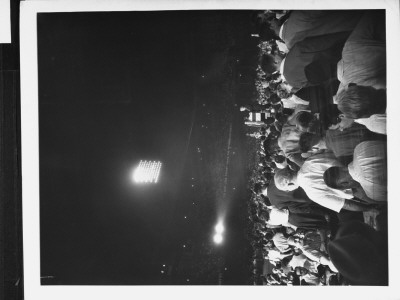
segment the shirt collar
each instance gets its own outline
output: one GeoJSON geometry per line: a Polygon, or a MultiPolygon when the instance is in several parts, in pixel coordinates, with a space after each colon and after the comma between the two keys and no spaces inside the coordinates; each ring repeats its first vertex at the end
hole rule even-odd
{"type": "Polygon", "coordinates": [[[280,73],[283,81],[287,81],[286,80],[283,74],[285,59],[287,58],[284,58],[281,62],[279,70],[280,73]]]}
{"type": "Polygon", "coordinates": [[[281,38],[283,40],[282,36],[283,34],[283,29],[287,21],[287,20],[281,25],[279,33],[280,40],[281,38]]]}

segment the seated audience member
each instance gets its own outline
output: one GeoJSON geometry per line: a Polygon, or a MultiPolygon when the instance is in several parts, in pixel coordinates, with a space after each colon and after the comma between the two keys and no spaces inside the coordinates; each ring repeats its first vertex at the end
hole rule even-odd
{"type": "Polygon", "coordinates": [[[306,160],[298,172],[293,171],[287,168],[279,170],[274,174],[274,181],[277,188],[285,191],[290,191],[294,190],[300,186],[303,188],[309,198],[313,201],[325,207],[334,211],[339,212],[343,209],[353,211],[364,211],[373,210],[373,208],[367,205],[354,201],[351,190],[341,190],[332,188],[326,185],[324,181],[324,172],[331,167],[338,166],[342,166],[338,160],[334,156],[332,152],[324,152],[324,153],[311,156],[306,160]]]}
{"type": "Polygon", "coordinates": [[[331,187],[337,189],[346,189],[358,186],[358,182],[368,197],[374,201],[387,201],[387,149],[386,142],[382,141],[367,141],[359,144],[354,151],[353,161],[347,167],[341,166],[332,167],[327,169],[324,174],[324,181],[331,187]]]}
{"type": "Polygon", "coordinates": [[[291,250],[291,249],[287,241],[288,241],[288,237],[287,237],[281,232],[277,232],[273,237],[272,239],[277,249],[282,253],[284,253],[291,250]]]}
{"type": "Polygon", "coordinates": [[[308,285],[322,285],[319,275],[317,272],[313,272],[303,267],[296,267],[295,270],[295,274],[300,277],[300,280],[305,282],[308,285]]]}
{"type": "Polygon", "coordinates": [[[328,244],[328,252],[332,262],[342,276],[352,285],[388,285],[388,258],[387,239],[384,234],[378,232],[366,224],[358,221],[350,221],[343,224],[339,229],[333,240],[328,244]]]}
{"type": "Polygon", "coordinates": [[[353,156],[354,150],[357,145],[362,142],[367,141],[377,140],[386,141],[386,136],[384,135],[374,133],[369,130],[364,126],[357,123],[352,123],[350,126],[341,130],[335,129],[337,130],[331,129],[327,130],[325,134],[325,143],[327,148],[333,152],[340,162],[347,165],[349,163],[353,160],[353,156]]]}
{"type": "Polygon", "coordinates": [[[296,128],[300,130],[302,132],[308,132],[320,135],[322,135],[322,130],[321,125],[318,118],[315,114],[312,113],[307,111],[302,111],[297,114],[297,115],[295,119],[296,128]]]}
{"type": "MultiPolygon", "coordinates": [[[[314,154],[325,152],[325,150],[328,150],[327,147],[326,143],[324,138],[322,138],[318,135],[311,133],[307,132],[303,132],[300,137],[299,144],[300,150],[303,154],[305,153],[309,153],[308,157],[314,154]]],[[[304,154],[303,157],[305,157],[304,154]]]]}
{"type": "Polygon", "coordinates": [[[281,225],[287,227],[291,227],[295,229],[300,228],[311,230],[317,228],[329,229],[329,224],[324,214],[302,213],[293,213],[286,209],[279,209],[272,207],[269,213],[263,213],[262,217],[264,221],[271,225],[281,225]]]}
{"type": "Polygon", "coordinates": [[[270,74],[280,70],[283,80],[292,87],[291,92],[294,93],[305,87],[319,85],[330,80],[335,77],[336,66],[341,57],[341,53],[347,34],[339,33],[336,33],[327,35],[308,38],[296,44],[285,57],[280,53],[263,55],[261,62],[261,67],[264,72],[270,74]]]}
{"type": "Polygon", "coordinates": [[[338,106],[338,108],[346,118],[352,119],[356,122],[365,126],[371,131],[382,134],[386,134],[386,90],[377,90],[371,87],[355,85],[351,85],[347,88],[339,92],[336,99],[338,106]]]}
{"type": "MultiPolygon", "coordinates": [[[[375,140],[386,141],[386,136],[384,135],[374,133],[365,128],[365,126],[355,123],[354,123],[344,130],[334,130],[330,129],[326,131],[325,138],[322,138],[317,135],[309,133],[303,133],[300,137],[299,144],[301,152],[306,153],[313,154],[324,151],[332,151],[338,160],[343,164],[347,165],[352,161],[355,147],[360,143],[366,141],[371,141],[375,140]]],[[[303,153],[302,157],[307,157],[303,153]]]]}
{"type": "Polygon", "coordinates": [[[362,11],[326,11],[304,10],[294,10],[285,21],[275,19],[269,20],[270,27],[279,38],[284,41],[286,46],[289,50],[292,49],[295,44],[309,37],[318,36],[334,33],[343,32],[347,32],[349,36],[350,33],[355,27],[358,21],[362,15],[362,11]]]}
{"type": "Polygon", "coordinates": [[[318,262],[319,264],[326,265],[334,272],[339,272],[334,266],[331,261],[328,255],[321,250],[321,245],[324,243],[321,239],[321,235],[317,232],[307,232],[303,238],[301,238],[294,236],[288,238],[288,244],[296,247],[300,249],[304,255],[308,257],[310,260],[318,262]]]}
{"type": "Polygon", "coordinates": [[[337,72],[337,77],[341,83],[339,87],[338,93],[352,82],[364,86],[370,86],[379,89],[386,89],[386,48],[385,25],[385,11],[377,10],[372,10],[365,13],[358,23],[346,42],[343,49],[342,58],[338,63],[337,72]]]}

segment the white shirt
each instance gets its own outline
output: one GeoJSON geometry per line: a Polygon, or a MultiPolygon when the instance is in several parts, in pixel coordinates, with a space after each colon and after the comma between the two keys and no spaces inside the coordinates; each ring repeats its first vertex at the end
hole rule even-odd
{"type": "Polygon", "coordinates": [[[384,141],[366,141],[357,145],[354,151],[353,162],[348,165],[349,172],[353,179],[359,182],[368,197],[376,201],[387,201],[387,149],[384,141]]]}
{"type": "Polygon", "coordinates": [[[295,109],[297,106],[302,105],[307,106],[309,105],[309,101],[305,101],[294,94],[287,98],[282,98],[281,100],[283,104],[284,107],[287,108],[295,109]]]}
{"type": "Polygon", "coordinates": [[[270,218],[268,222],[271,225],[278,225],[287,224],[289,216],[289,211],[286,209],[280,209],[272,208],[270,212],[270,218]]]}
{"type": "Polygon", "coordinates": [[[363,118],[355,119],[354,121],[365,126],[367,129],[373,132],[381,134],[387,134],[386,129],[386,114],[375,114],[373,115],[372,115],[368,118],[363,118]]]}
{"type": "Polygon", "coordinates": [[[281,62],[280,66],[279,71],[281,75],[282,81],[286,82],[286,80],[283,74],[285,59],[287,58],[283,58],[283,60],[281,62]]]}
{"type": "Polygon", "coordinates": [[[288,53],[289,51],[289,50],[286,45],[286,44],[280,41],[277,40],[275,41],[278,47],[278,48],[281,52],[288,53]]]}
{"type": "Polygon", "coordinates": [[[352,199],[353,197],[351,190],[346,190],[344,191],[328,187],[324,182],[323,173],[329,168],[335,166],[342,166],[340,162],[335,157],[333,153],[329,152],[318,154],[316,154],[308,158],[298,172],[297,177],[297,182],[299,186],[303,188],[309,198],[313,201],[321,205],[337,212],[340,212],[344,205],[346,199],[352,199]]]}

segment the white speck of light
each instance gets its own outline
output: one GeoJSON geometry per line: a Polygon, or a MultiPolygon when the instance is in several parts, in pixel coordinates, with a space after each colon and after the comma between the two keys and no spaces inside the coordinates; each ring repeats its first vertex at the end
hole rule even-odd
{"type": "Polygon", "coordinates": [[[183,245],[183,248],[187,247],[185,246],[187,245],[183,245]]]}
{"type": "Polygon", "coordinates": [[[167,265],[163,264],[163,268],[164,267],[167,265]]]}
{"type": "Polygon", "coordinates": [[[164,271],[161,271],[162,274],[164,274],[164,271]]]}
{"type": "Polygon", "coordinates": [[[185,219],[187,219],[187,216],[184,216],[185,219]]]}

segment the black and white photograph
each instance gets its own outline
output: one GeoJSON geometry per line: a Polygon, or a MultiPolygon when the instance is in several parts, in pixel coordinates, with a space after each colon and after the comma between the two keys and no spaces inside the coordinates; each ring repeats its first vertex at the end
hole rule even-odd
{"type": "MultiPolygon", "coordinates": [[[[398,27],[398,4],[394,1],[377,1],[371,6],[339,1],[342,5],[312,6],[312,0],[302,6],[286,1],[245,6],[216,4],[180,6],[153,5],[113,4],[93,1],[53,1],[25,1],[21,6],[21,123],[23,236],[24,266],[26,299],[56,295],[62,300],[88,291],[101,300],[115,294],[116,289],[131,288],[122,298],[135,295],[138,287],[151,292],[152,287],[186,287],[238,286],[247,287],[237,295],[246,296],[249,286],[256,286],[250,295],[294,295],[310,286],[323,286],[319,291],[332,298],[330,286],[349,288],[370,287],[372,292],[367,298],[395,289],[394,274],[398,257],[395,247],[396,215],[395,191],[396,135],[393,131],[396,89],[393,83],[398,72],[398,27]]],[[[198,290],[184,290],[191,295],[198,290]]]]}

